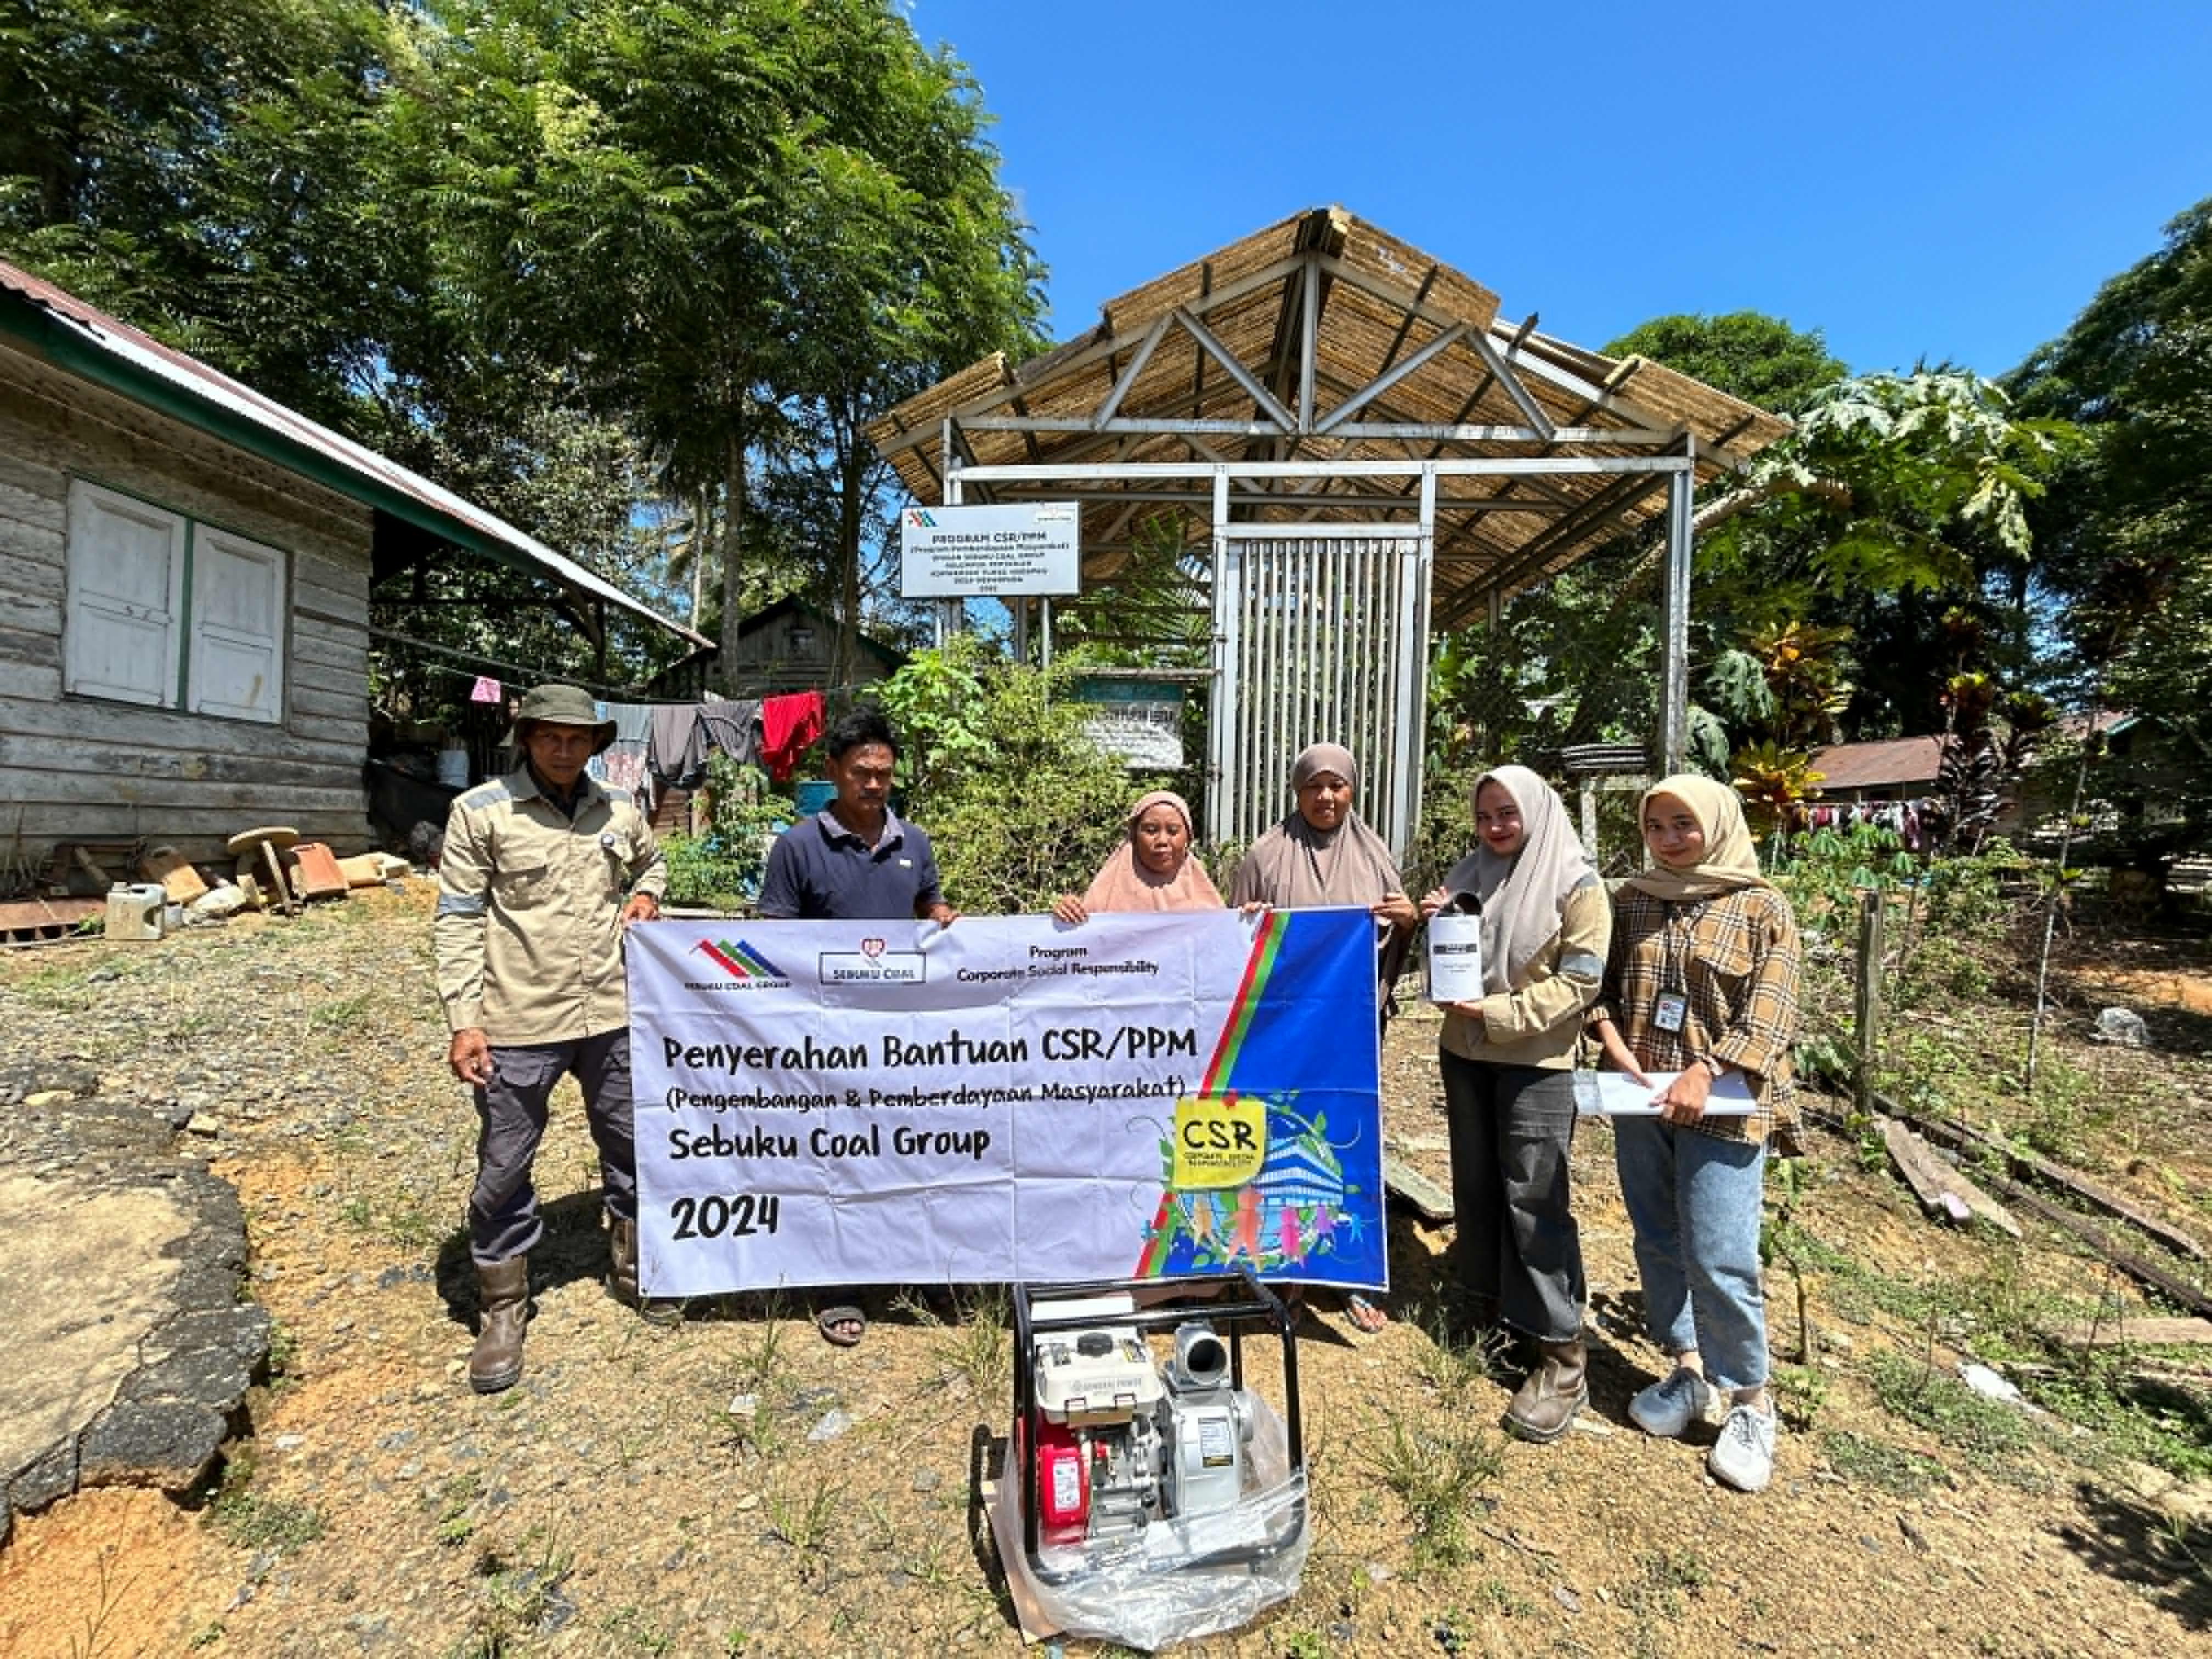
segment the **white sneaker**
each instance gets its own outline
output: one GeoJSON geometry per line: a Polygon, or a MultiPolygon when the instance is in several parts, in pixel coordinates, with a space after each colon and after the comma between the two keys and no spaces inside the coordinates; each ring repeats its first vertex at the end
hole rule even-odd
{"type": "Polygon", "coordinates": [[[1685,1367],[1677,1367],[1668,1376],[1636,1394],[1628,1406],[1629,1417],[1645,1432],[1657,1438],[1679,1438],[1693,1421],[1705,1419],[1710,1413],[1712,1392],[1701,1376],[1685,1367]]]}
{"type": "Polygon", "coordinates": [[[1707,1468],[1716,1480],[1746,1493],[1764,1491],[1771,1480],[1778,1424],[1771,1407],[1763,1414],[1747,1404],[1736,1404],[1729,1411],[1718,1439],[1708,1455],[1707,1468]]]}

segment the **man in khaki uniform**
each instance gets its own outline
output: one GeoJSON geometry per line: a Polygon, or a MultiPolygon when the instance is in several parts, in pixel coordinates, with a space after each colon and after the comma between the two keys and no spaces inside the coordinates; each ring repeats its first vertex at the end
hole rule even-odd
{"type": "Polygon", "coordinates": [[[667,878],[663,858],[641,812],[584,775],[586,761],[614,740],[616,728],[579,687],[542,685],[524,697],[513,731],[526,764],[456,799],[448,818],[434,933],[438,987],[453,1035],[447,1060],[456,1076],[473,1086],[480,1121],[477,1175],[468,1207],[471,1254],[477,1273],[482,1323],[468,1369],[471,1388],[482,1394],[508,1389],[520,1377],[528,1294],[526,1255],[544,1232],[531,1174],[554,1085],[565,1073],[577,1077],[599,1159],[611,1234],[611,1291],[657,1322],[677,1316],[673,1304],[642,1304],[637,1287],[636,1188],[623,933],[634,922],[655,919],[667,878]]]}

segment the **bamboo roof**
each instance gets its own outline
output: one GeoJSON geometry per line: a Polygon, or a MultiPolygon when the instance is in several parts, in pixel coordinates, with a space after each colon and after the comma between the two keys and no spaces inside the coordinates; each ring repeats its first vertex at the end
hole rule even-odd
{"type": "MultiPolygon", "coordinates": [[[[961,465],[1279,460],[1395,461],[1506,456],[1654,456],[1694,441],[1699,487],[1711,486],[1789,429],[1784,419],[1644,358],[1613,359],[1500,319],[1498,297],[1469,277],[1340,208],[1299,212],[1106,303],[1090,331],[1023,363],[988,356],[896,407],[868,431],[918,501],[941,502],[946,422],[961,465]],[[1307,348],[1309,283],[1316,297],[1307,348]]],[[[1664,510],[1663,479],[1649,473],[1438,477],[1434,615],[1447,623],[1495,587],[1506,595],[1545,579],[1602,543],[1664,510]]],[[[1372,522],[1416,509],[1418,477],[1241,482],[1232,516],[1244,520],[1372,522]]],[[[1127,561],[1134,526],[1184,501],[1188,536],[1209,533],[1194,482],[1086,480],[1081,487],[1085,582],[1109,582],[1127,561]]],[[[1068,498],[1065,482],[1003,482],[965,489],[968,501],[1068,498]]]]}

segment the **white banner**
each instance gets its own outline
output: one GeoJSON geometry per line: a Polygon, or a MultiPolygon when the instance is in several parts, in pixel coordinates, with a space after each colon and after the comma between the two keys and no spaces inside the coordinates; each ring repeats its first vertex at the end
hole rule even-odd
{"type": "Polygon", "coordinates": [[[1272,1278],[1371,1286],[1385,1283],[1372,921],[1363,910],[1267,914],[1254,925],[1233,913],[1098,916],[1074,929],[1046,917],[965,918],[940,933],[913,922],[660,921],[633,928],[628,942],[642,1285],[663,1297],[787,1285],[1074,1279],[1216,1272],[1240,1261],[1272,1278]]]}

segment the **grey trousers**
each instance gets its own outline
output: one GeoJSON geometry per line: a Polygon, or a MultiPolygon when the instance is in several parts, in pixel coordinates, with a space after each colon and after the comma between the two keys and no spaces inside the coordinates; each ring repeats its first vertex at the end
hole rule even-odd
{"type": "Polygon", "coordinates": [[[574,1074],[583,1095],[589,1131],[598,1149],[606,1209],[617,1219],[635,1219],[636,1190],[629,1031],[624,1028],[567,1042],[492,1047],[492,1079],[474,1091],[480,1122],[477,1175],[468,1206],[471,1256],[478,1266],[495,1265],[526,1253],[538,1244],[544,1231],[532,1176],[532,1162],[547,1124],[549,1096],[563,1073],[574,1074]]]}
{"type": "Polygon", "coordinates": [[[1566,1341],[1580,1334],[1586,1289],[1578,1231],[1571,1210],[1568,1156],[1577,1116],[1570,1071],[1471,1061],[1447,1050],[1439,1050],[1446,1097],[1455,1227],[1453,1259],[1462,1291],[1480,1310],[1495,1309],[1504,1323],[1540,1340],[1566,1341]]]}

